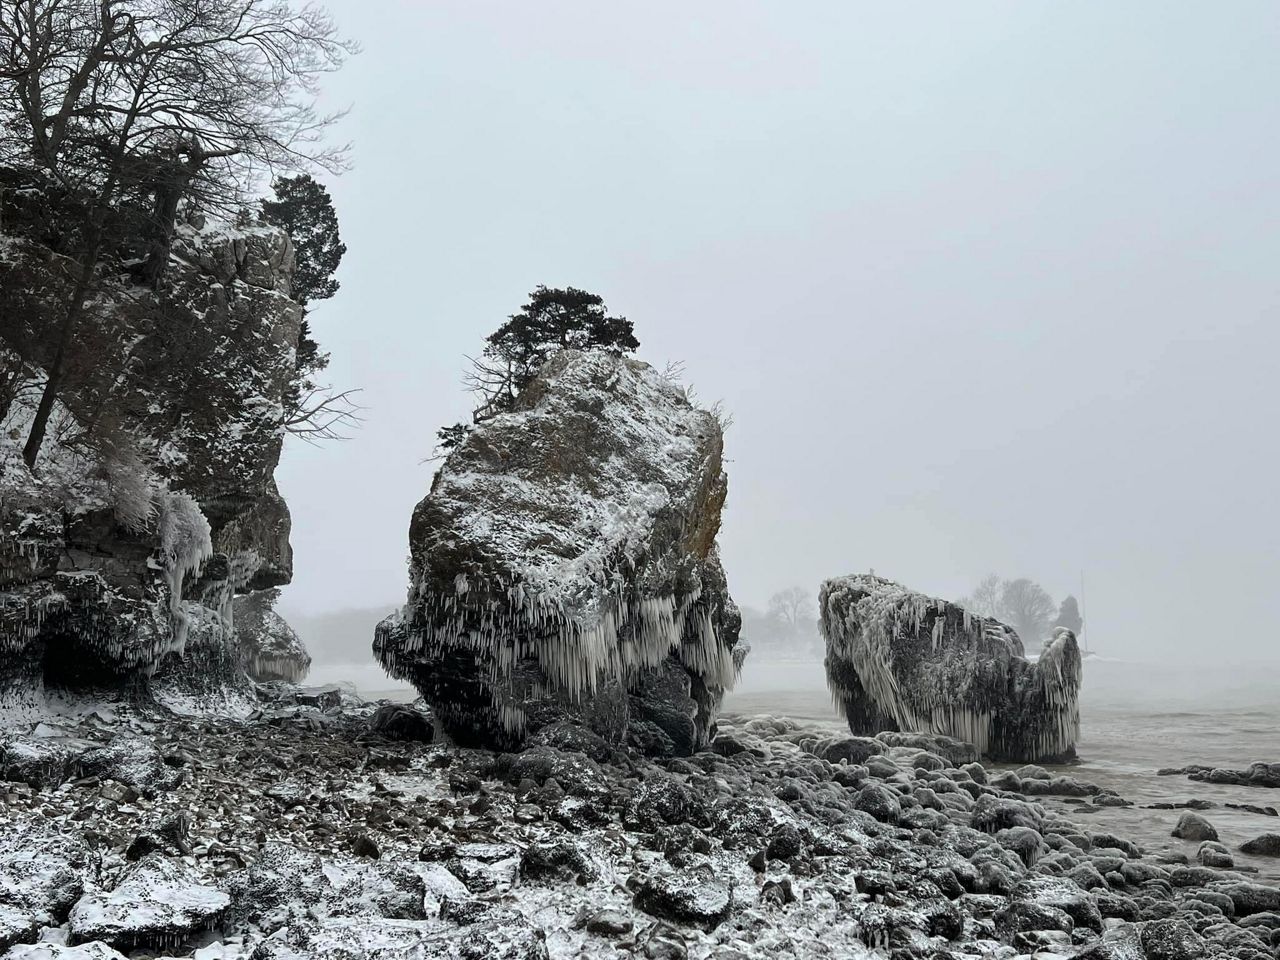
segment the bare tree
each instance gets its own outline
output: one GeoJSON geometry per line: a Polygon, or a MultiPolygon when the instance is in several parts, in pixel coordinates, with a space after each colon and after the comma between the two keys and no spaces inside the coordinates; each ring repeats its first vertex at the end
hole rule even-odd
{"type": "Polygon", "coordinates": [[[794,586],[778,592],[771,597],[769,603],[769,612],[780,617],[794,628],[799,626],[804,611],[812,608],[812,595],[802,587],[794,586]]]}
{"type": "Polygon", "coordinates": [[[340,66],[354,47],[338,38],[331,20],[316,6],[293,7],[283,0],[13,0],[0,6],[0,120],[16,135],[0,138],[5,163],[34,166],[49,184],[84,208],[83,222],[71,244],[71,292],[60,314],[44,388],[23,453],[29,466],[35,465],[64,375],[68,352],[96,283],[110,229],[126,209],[149,205],[150,246],[142,268],[150,282],[157,283],[167,261],[174,216],[184,197],[216,210],[235,210],[262,175],[314,165],[337,171],[345,162],[345,148],[325,146],[323,135],[336,116],[319,114],[315,107],[317,77],[340,66]]]}
{"type": "Polygon", "coordinates": [[[963,603],[969,610],[981,616],[996,618],[1000,615],[1000,601],[1002,586],[1001,578],[993,572],[982,579],[970,596],[964,599],[963,603]]]}
{"type": "Polygon", "coordinates": [[[1050,621],[1056,611],[1056,606],[1048,593],[1037,584],[1025,578],[1003,582],[1000,597],[1000,617],[1014,628],[1024,642],[1030,643],[1043,639],[1048,632],[1050,621]]]}
{"type": "Polygon", "coordinates": [[[355,402],[354,397],[361,392],[358,388],[339,391],[326,387],[315,387],[299,399],[298,404],[287,412],[282,425],[287,433],[314,444],[324,440],[349,440],[349,433],[363,421],[360,412],[363,408],[355,402]]]}

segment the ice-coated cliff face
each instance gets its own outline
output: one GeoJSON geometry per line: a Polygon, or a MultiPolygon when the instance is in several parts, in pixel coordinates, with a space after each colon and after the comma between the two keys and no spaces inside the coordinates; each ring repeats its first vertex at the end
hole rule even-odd
{"type": "Polygon", "coordinates": [[[885,730],[947,735],[971,742],[985,757],[1026,762],[1073,758],[1079,730],[1080,653],[1073,632],[1060,627],[1034,664],[1025,658],[1022,643],[1012,629],[1002,623],[973,614],[956,604],[919,594],[889,580],[871,575],[855,575],[826,580],[819,594],[821,625],[827,643],[826,666],[828,685],[854,734],[872,735],[885,730]]]}
{"type": "Polygon", "coordinates": [[[715,416],[694,406],[679,386],[646,364],[602,351],[565,351],[553,357],[519,399],[515,410],[478,424],[440,468],[429,494],[415,509],[410,529],[411,581],[407,605],[378,628],[374,650],[388,672],[415,684],[453,737],[466,742],[509,744],[566,710],[583,712],[613,737],[628,736],[656,752],[689,752],[707,743],[721,694],[736,678],[735,650],[740,618],[728,594],[715,543],[727,487],[722,465],[723,431],[715,416]]]}
{"type": "MultiPolygon", "coordinates": [[[[288,511],[272,480],[283,442],[282,399],[295,367],[302,308],[289,298],[294,255],[287,236],[274,228],[180,225],[160,291],[135,284],[124,274],[106,279],[75,339],[68,378],[34,473],[20,459],[36,396],[31,390],[0,413],[0,702],[36,703],[47,690],[94,688],[119,691],[150,677],[181,676],[194,623],[203,648],[234,673],[240,660],[229,633],[235,593],[287,583],[292,574],[288,511]]],[[[0,234],[0,357],[6,370],[26,369],[35,379],[48,363],[69,280],[57,256],[31,230],[0,234]]]]}

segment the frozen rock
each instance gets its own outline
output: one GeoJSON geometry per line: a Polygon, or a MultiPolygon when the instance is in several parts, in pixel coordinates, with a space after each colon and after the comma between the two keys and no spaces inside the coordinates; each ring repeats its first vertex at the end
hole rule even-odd
{"type": "Polygon", "coordinates": [[[654,916],[676,922],[699,926],[709,931],[728,918],[732,907],[732,894],[728,885],[709,870],[679,870],[664,869],[644,880],[635,894],[635,903],[637,907],[654,916]]]}
{"type": "Polygon", "coordinates": [[[853,575],[825,581],[819,595],[821,622],[827,645],[826,667],[829,686],[853,733],[867,735],[888,731],[941,735],[972,744],[979,753],[997,760],[1060,761],[1073,757],[1079,730],[1080,653],[1073,633],[1061,627],[1034,664],[1024,659],[1022,643],[1012,629],[997,621],[975,615],[955,604],[931,598],[874,575],[853,575]]]}
{"type": "Polygon", "coordinates": [[[28,783],[33,789],[54,788],[68,777],[71,771],[71,754],[65,746],[51,740],[12,734],[0,736],[0,780],[28,783]]]}
{"type": "Polygon", "coordinates": [[[206,885],[198,872],[181,861],[168,859],[159,854],[153,854],[133,867],[111,893],[86,895],[78,901],[69,916],[71,939],[79,943],[99,940],[114,947],[128,950],[148,946],[157,947],[178,946],[197,932],[215,926],[230,906],[230,898],[226,893],[206,885]]]}
{"type": "Polygon", "coordinates": [[[41,927],[40,923],[32,913],[0,902],[0,952],[20,943],[29,943],[36,940],[41,927]]]}
{"type": "MultiPolygon", "coordinates": [[[[294,373],[302,307],[289,298],[294,253],[287,235],[271,226],[197,228],[180,224],[161,289],[113,281],[94,297],[94,334],[73,341],[70,361],[75,371],[60,393],[58,410],[67,431],[89,436],[92,427],[127,422],[129,441],[72,449],[50,435],[41,453],[39,482],[21,463],[8,429],[21,436],[25,413],[13,407],[0,443],[6,490],[0,520],[0,706],[39,708],[49,693],[133,697],[207,670],[204,663],[188,663],[187,629],[192,609],[207,610],[221,622],[217,641],[229,666],[243,676],[231,624],[231,595],[290,581],[289,512],[272,479],[283,441],[282,400],[294,373]]],[[[0,349],[38,369],[51,355],[68,291],[59,258],[45,244],[44,214],[6,217],[5,256],[0,258],[0,349]]],[[[39,209],[41,189],[24,191],[39,209]]]]}
{"type": "Polygon", "coordinates": [[[148,797],[170,790],[180,782],[184,774],[181,768],[168,765],[152,740],[139,737],[119,736],[104,746],[86,751],[77,758],[76,766],[80,776],[95,776],[104,780],[112,780],[125,785],[148,797]]]}
{"type": "Polygon", "coordinates": [[[1099,909],[1091,895],[1072,880],[1061,877],[1029,877],[1016,884],[1011,893],[1011,900],[1036,903],[1061,910],[1069,916],[1077,927],[1083,927],[1101,933],[1103,928],[1102,918],[1099,909]]]}
{"type": "Polygon", "coordinates": [[[394,740],[408,740],[429,743],[434,739],[434,725],[431,716],[425,712],[404,704],[385,704],[376,711],[370,721],[370,730],[394,740]]]}
{"type": "Polygon", "coordinates": [[[299,921],[260,944],[249,956],[251,960],[398,960],[549,960],[544,934],[520,917],[508,914],[483,918],[462,928],[442,921],[402,921],[360,918],[325,918],[318,921],[299,921]]]}
{"type": "Polygon", "coordinates": [[[243,658],[250,676],[257,681],[281,680],[294,683],[303,681],[310,669],[311,658],[302,640],[293,628],[274,608],[279,595],[277,588],[247,594],[234,600],[234,623],[243,658]]]}
{"type": "Polygon", "coordinates": [[[1198,960],[1207,956],[1207,949],[1204,939],[1182,919],[1169,918],[1154,920],[1143,925],[1140,932],[1140,940],[1148,960],[1198,960]]]}
{"type": "Polygon", "coordinates": [[[94,942],[73,946],[68,946],[52,943],[41,943],[16,947],[4,955],[5,960],[128,960],[125,956],[102,942],[94,942]]]}
{"type": "Polygon", "coordinates": [[[863,764],[871,757],[885,752],[887,746],[879,740],[869,737],[840,737],[820,740],[808,749],[815,755],[833,764],[844,762],[851,764],[863,764]]]}
{"type": "Polygon", "coordinates": [[[953,766],[959,767],[979,760],[979,753],[972,743],[940,734],[926,734],[895,731],[881,731],[875,735],[875,739],[890,747],[910,747],[926,751],[944,758],[953,766]]]}
{"type": "Polygon", "coordinates": [[[380,625],[373,647],[388,673],[415,684],[455,741],[512,747],[533,727],[555,720],[557,712],[580,711],[595,728],[615,734],[634,725],[646,748],[685,755],[708,745],[722,692],[735,681],[739,615],[729,596],[715,543],[727,487],[722,465],[722,427],[711,413],[692,406],[682,388],[648,365],[603,351],[564,351],[554,356],[519,397],[514,410],[477,424],[444,462],[427,497],[416,508],[410,530],[411,586],[405,611],[380,625]]]}
{"type": "Polygon", "coordinates": [[[1207,840],[1201,843],[1197,851],[1197,860],[1206,867],[1225,869],[1231,869],[1235,866],[1234,859],[1229,850],[1219,842],[1207,840]]]}
{"type": "Polygon", "coordinates": [[[0,942],[6,946],[33,940],[40,927],[64,923],[69,911],[82,894],[84,886],[83,875],[90,867],[91,857],[83,842],[73,836],[63,836],[53,832],[7,831],[0,839],[0,908],[0,942]]]}
{"type": "Polygon", "coordinates": [[[1280,913],[1280,888],[1249,882],[1228,882],[1215,885],[1212,889],[1229,897],[1232,900],[1237,916],[1244,917],[1260,913],[1280,913]]]}

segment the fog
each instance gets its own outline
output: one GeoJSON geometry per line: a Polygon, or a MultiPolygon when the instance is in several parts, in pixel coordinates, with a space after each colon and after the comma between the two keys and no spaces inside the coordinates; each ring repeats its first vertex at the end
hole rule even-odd
{"type": "MultiPolygon", "coordinates": [[[[311,313],[337,385],[363,387],[366,423],[348,442],[313,448],[291,441],[278,476],[293,513],[296,571],[281,608],[289,616],[392,605],[404,597],[409,513],[430,485],[434,430],[470,412],[460,381],[464,361],[537,284],[583,286],[634,321],[642,360],[679,360],[705,401],[722,400],[735,419],[727,440],[730,492],[720,546],[738,600],[761,607],[775,590],[869,568],[930,594],[957,598],[988,572],[1037,580],[1057,599],[1084,584],[1091,646],[1113,657],[1238,660],[1274,657],[1269,624],[1280,570],[1276,427],[1280,401],[1280,22],[1273,3],[696,4],[500,3],[372,4],[333,0],[326,5],[365,51],[326,85],[333,104],[352,108],[340,131],[354,142],[354,170],[330,184],[348,247],[338,295],[311,313]]],[[[354,656],[364,658],[368,634],[350,637],[354,656]]]]}

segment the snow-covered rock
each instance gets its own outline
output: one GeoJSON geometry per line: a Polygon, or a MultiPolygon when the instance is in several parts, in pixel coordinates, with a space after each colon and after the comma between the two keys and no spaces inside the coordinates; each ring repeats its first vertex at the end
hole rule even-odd
{"type": "Polygon", "coordinates": [[[180,860],[169,859],[160,854],[152,854],[132,868],[111,893],[86,895],[72,909],[69,920],[72,941],[81,943],[100,941],[114,947],[129,950],[142,946],[177,947],[197,932],[214,927],[229,907],[230,899],[226,893],[207,885],[197,871],[180,860]]]}
{"type": "Polygon", "coordinates": [[[302,640],[292,627],[273,607],[279,592],[273,589],[252,593],[234,600],[234,621],[243,656],[250,676],[257,681],[282,680],[295,683],[304,680],[311,666],[311,658],[302,640]]]}
{"type": "Polygon", "coordinates": [[[7,832],[0,836],[0,951],[15,944],[35,941],[42,926],[61,924],[85,888],[81,874],[90,861],[90,855],[83,842],[76,837],[60,835],[51,831],[46,832],[24,831],[18,834],[7,832]]]}
{"type": "Polygon", "coordinates": [[[970,743],[985,757],[1016,761],[1060,761],[1074,757],[1079,728],[1080,652],[1073,632],[1060,627],[1035,663],[1026,660],[1018,635],[1003,623],[971,613],[957,604],[919,594],[889,580],[866,574],[834,578],[823,583],[819,598],[821,623],[827,646],[826,669],[829,686],[853,733],[863,735],[892,731],[949,736],[970,743]]]}
{"type": "MultiPolygon", "coordinates": [[[[295,367],[302,308],[289,298],[294,252],[286,234],[270,226],[179,225],[160,291],[108,270],[93,303],[91,323],[82,323],[73,344],[68,375],[34,473],[20,457],[35,401],[25,396],[0,409],[0,708],[39,708],[46,692],[131,692],[140,684],[163,686],[182,670],[191,622],[202,618],[205,638],[230,650],[233,672],[243,673],[230,629],[232,595],[290,581],[289,513],[272,479],[283,441],[282,401],[295,367]]],[[[30,191],[32,211],[7,210],[0,268],[0,356],[7,370],[23,364],[37,380],[50,358],[70,280],[39,228],[39,191],[30,191]]]]}
{"type": "Polygon", "coordinates": [[[730,598],[715,543],[727,487],[722,465],[723,430],[715,415],[694,406],[683,389],[649,365],[602,351],[564,351],[554,356],[516,401],[515,409],[478,424],[444,462],[427,497],[416,507],[410,530],[411,584],[404,612],[379,625],[374,650],[389,673],[415,684],[451,736],[462,742],[511,745],[537,727],[577,710],[600,732],[618,738],[628,733],[652,752],[690,753],[708,744],[722,692],[733,683],[740,616],[730,598]]]}

